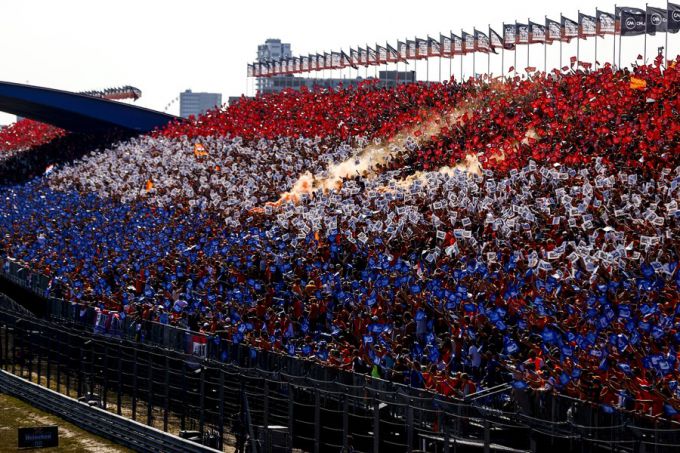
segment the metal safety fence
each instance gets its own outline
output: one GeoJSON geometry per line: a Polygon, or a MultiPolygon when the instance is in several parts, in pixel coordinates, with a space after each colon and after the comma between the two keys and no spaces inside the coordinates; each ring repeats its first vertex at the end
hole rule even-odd
{"type": "Polygon", "coordinates": [[[599,450],[666,453],[680,449],[680,429],[668,421],[637,418],[625,413],[606,414],[582,401],[549,394],[519,390],[488,392],[466,401],[447,399],[424,392],[417,393],[344,383],[340,380],[323,381],[308,377],[221,362],[126,339],[102,335],[71,325],[53,323],[10,309],[3,302],[0,314],[0,366],[6,371],[56,391],[164,431],[178,434],[214,448],[235,447],[243,451],[360,451],[364,452],[459,451],[588,451],[599,450]]]}
{"type": "MultiPolygon", "coordinates": [[[[221,340],[220,333],[207,335],[167,325],[117,316],[112,313],[54,298],[44,299],[45,315],[49,321],[33,318],[7,297],[0,297],[0,319],[5,324],[0,347],[3,368],[57,386],[57,391],[69,392],[152,426],[189,436],[207,445],[244,447],[247,441],[251,451],[287,451],[294,447],[309,451],[329,451],[347,449],[358,451],[514,451],[589,451],[599,449],[615,451],[654,452],[680,451],[680,426],[671,421],[618,410],[608,413],[598,405],[550,392],[514,389],[506,384],[459,400],[360,374],[330,368],[314,362],[221,340]]],[[[5,261],[2,273],[43,299],[48,291],[49,279],[5,261]]]]}

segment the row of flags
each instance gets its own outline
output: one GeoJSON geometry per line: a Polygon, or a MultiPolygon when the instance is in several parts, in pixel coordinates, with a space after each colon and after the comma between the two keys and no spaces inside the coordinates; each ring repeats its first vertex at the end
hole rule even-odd
{"type": "Polygon", "coordinates": [[[517,45],[541,43],[548,44],[608,35],[633,36],[648,34],[653,35],[658,32],[677,33],[680,29],[680,4],[667,3],[667,8],[648,7],[644,9],[628,7],[616,7],[615,12],[611,13],[596,9],[595,15],[588,15],[579,12],[577,21],[560,15],[559,21],[546,18],[544,23],[529,21],[525,23],[503,24],[502,34],[489,27],[487,33],[473,28],[473,33],[462,32],[460,36],[452,33],[435,38],[431,37],[400,41],[394,47],[388,43],[384,46],[377,44],[372,48],[368,46],[350,49],[348,53],[341,51],[247,64],[247,77],[266,77],[330,69],[354,68],[435,57],[449,57],[476,52],[497,53],[497,49],[506,50],[514,50],[517,45]]]}

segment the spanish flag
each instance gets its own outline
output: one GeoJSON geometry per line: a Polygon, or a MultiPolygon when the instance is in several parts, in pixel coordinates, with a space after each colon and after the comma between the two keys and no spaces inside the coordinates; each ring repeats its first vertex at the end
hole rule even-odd
{"type": "Polygon", "coordinates": [[[635,90],[640,89],[645,89],[647,85],[646,81],[642,79],[635,77],[631,77],[630,80],[630,88],[635,90]]]}
{"type": "Polygon", "coordinates": [[[194,154],[196,158],[201,157],[209,155],[208,154],[204,146],[200,143],[195,143],[194,148],[194,154]]]}

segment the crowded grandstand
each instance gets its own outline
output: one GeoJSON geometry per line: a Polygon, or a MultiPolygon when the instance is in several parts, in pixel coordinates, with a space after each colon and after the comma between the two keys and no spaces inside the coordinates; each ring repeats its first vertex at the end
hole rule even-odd
{"type": "Polygon", "coordinates": [[[202,332],[218,340],[280,353],[458,398],[507,382],[515,388],[554,391],[594,403],[606,411],[624,410],[677,419],[680,409],[679,366],[680,148],[680,57],[666,63],[660,57],[650,66],[638,61],[631,71],[606,65],[594,71],[576,67],[504,77],[380,87],[372,83],[335,90],[293,90],[250,98],[140,137],[118,137],[113,145],[25,119],[0,131],[0,251],[7,258],[49,276],[51,294],[117,317],[159,322],[202,332]]]}

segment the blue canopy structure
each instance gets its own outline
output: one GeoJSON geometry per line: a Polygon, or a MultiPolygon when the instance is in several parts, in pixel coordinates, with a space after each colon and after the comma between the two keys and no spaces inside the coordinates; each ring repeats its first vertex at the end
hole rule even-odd
{"type": "Polygon", "coordinates": [[[0,82],[0,111],[6,112],[49,124],[74,132],[97,133],[117,128],[142,133],[161,127],[178,118],[172,115],[128,104],[66,91],[8,82],[0,82]]]}

